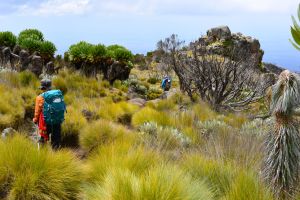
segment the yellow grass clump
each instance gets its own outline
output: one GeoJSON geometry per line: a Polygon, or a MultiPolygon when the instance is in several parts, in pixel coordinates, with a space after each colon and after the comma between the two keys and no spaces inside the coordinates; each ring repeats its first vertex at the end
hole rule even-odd
{"type": "Polygon", "coordinates": [[[147,122],[154,122],[158,124],[159,125],[166,126],[171,124],[170,115],[169,117],[166,113],[155,110],[152,108],[146,107],[142,109],[134,114],[132,118],[132,125],[136,127],[142,125],[147,122]]]}
{"type": "Polygon", "coordinates": [[[53,152],[46,148],[38,150],[37,145],[33,145],[30,141],[21,136],[17,135],[4,141],[0,141],[0,194],[5,194],[7,199],[46,199],[61,200],[78,199],[80,193],[81,175],[80,163],[70,152],[66,151],[53,152]]]}
{"type": "Polygon", "coordinates": [[[119,139],[123,139],[126,137],[130,137],[131,132],[124,127],[102,119],[93,122],[84,127],[80,132],[80,139],[79,137],[80,146],[84,149],[88,151],[91,151],[101,145],[112,142],[119,139]]]}

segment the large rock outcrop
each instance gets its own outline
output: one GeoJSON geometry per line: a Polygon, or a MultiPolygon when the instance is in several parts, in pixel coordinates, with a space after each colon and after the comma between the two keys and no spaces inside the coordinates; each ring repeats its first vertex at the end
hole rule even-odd
{"type": "Polygon", "coordinates": [[[261,70],[262,68],[262,58],[264,53],[262,49],[260,49],[260,44],[258,40],[249,36],[245,36],[240,33],[231,33],[231,32],[228,26],[222,26],[218,27],[212,28],[207,31],[207,35],[203,36],[193,43],[191,43],[205,48],[203,52],[207,53],[220,55],[229,57],[233,60],[238,62],[242,62],[241,64],[247,65],[249,68],[253,68],[261,70]]]}
{"type": "Polygon", "coordinates": [[[124,80],[128,79],[131,69],[130,67],[126,65],[127,64],[122,62],[116,61],[114,61],[111,65],[107,66],[107,67],[104,71],[103,69],[104,78],[108,80],[111,84],[116,80],[124,80]]]}

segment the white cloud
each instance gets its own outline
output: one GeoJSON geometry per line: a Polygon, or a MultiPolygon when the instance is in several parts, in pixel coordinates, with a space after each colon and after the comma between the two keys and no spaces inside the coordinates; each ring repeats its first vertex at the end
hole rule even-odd
{"type": "Polygon", "coordinates": [[[17,12],[24,15],[35,15],[42,16],[55,15],[76,14],[83,14],[89,10],[90,8],[89,0],[49,0],[45,1],[40,3],[41,4],[35,5],[25,4],[20,6],[17,12]]]}
{"type": "Polygon", "coordinates": [[[29,3],[19,6],[18,13],[29,15],[53,15],[76,14],[83,14],[89,11],[93,13],[98,13],[108,15],[117,15],[121,14],[136,15],[178,15],[182,16],[193,15],[218,15],[222,14],[226,15],[239,14],[248,14],[246,13],[255,14],[259,13],[266,14],[270,13],[283,14],[291,14],[296,13],[298,2],[295,0],[219,0],[144,0],[45,0],[35,4],[31,4],[32,0],[29,3]]]}

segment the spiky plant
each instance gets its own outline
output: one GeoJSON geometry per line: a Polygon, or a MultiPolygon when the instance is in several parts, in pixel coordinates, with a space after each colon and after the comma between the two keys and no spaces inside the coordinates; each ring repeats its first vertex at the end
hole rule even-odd
{"type": "Polygon", "coordinates": [[[280,74],[279,79],[272,89],[272,99],[270,108],[272,114],[276,120],[274,128],[268,135],[266,139],[266,153],[263,174],[266,181],[273,190],[276,196],[282,199],[288,199],[294,195],[299,181],[300,159],[300,138],[298,129],[298,125],[294,116],[299,114],[297,107],[299,106],[300,94],[300,83],[297,77],[293,74],[286,70],[280,74]]]}
{"type": "MultiPolygon", "coordinates": [[[[291,33],[293,38],[293,42],[290,38],[290,41],[294,47],[298,50],[300,50],[300,26],[294,16],[292,16],[293,26],[291,26],[291,33]]],[[[300,20],[300,3],[298,8],[297,15],[298,20],[300,20]]]]}

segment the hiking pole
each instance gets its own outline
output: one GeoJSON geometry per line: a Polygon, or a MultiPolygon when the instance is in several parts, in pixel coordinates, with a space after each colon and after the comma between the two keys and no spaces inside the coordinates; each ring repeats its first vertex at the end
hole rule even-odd
{"type": "Polygon", "coordinates": [[[38,148],[39,151],[40,149],[39,136],[39,132],[38,125],[35,124],[35,138],[37,142],[38,148]]]}

